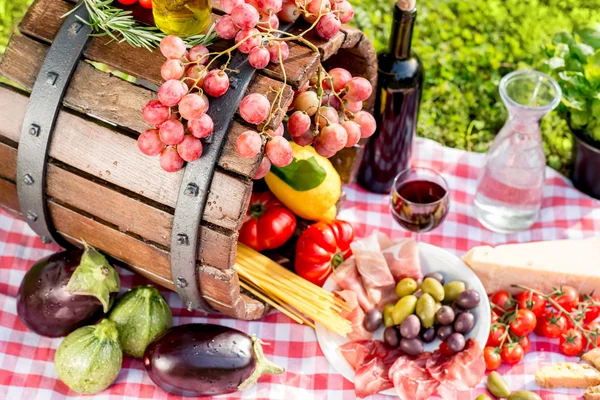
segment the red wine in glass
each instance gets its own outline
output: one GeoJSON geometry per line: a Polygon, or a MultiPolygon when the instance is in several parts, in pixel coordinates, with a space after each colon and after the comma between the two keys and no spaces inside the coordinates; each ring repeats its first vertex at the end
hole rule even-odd
{"type": "Polygon", "coordinates": [[[448,212],[449,206],[449,198],[448,187],[444,179],[435,171],[424,168],[409,168],[398,175],[395,180],[391,192],[391,213],[395,220],[406,229],[417,234],[431,231],[441,224],[448,212]]]}

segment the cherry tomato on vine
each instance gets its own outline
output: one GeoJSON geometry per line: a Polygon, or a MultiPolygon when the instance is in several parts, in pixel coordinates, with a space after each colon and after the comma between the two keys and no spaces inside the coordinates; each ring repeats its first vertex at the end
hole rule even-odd
{"type": "Polygon", "coordinates": [[[503,361],[510,365],[514,365],[518,363],[523,359],[524,353],[523,349],[521,345],[516,343],[510,343],[505,345],[504,345],[501,351],[501,356],[503,361]]]}
{"type": "Polygon", "coordinates": [[[534,331],[537,322],[535,314],[531,310],[527,309],[519,309],[516,314],[516,317],[514,321],[510,322],[509,326],[511,331],[517,336],[525,336],[529,334],[534,331]]]}
{"type": "Polygon", "coordinates": [[[152,0],[139,0],[139,3],[142,7],[150,9],[152,8],[152,0]]]}
{"type": "Polygon", "coordinates": [[[137,0],[118,0],[119,3],[126,5],[131,5],[137,2],[137,0]]]}
{"type": "Polygon", "coordinates": [[[560,292],[550,297],[555,301],[561,306],[568,312],[569,312],[576,308],[578,304],[579,300],[579,295],[576,289],[570,286],[562,286],[559,290],[560,292]]]}
{"type": "Polygon", "coordinates": [[[439,350],[442,355],[451,356],[455,354],[457,354],[449,348],[447,342],[442,342],[439,347],[439,350]]]}
{"type": "Polygon", "coordinates": [[[561,314],[552,309],[553,310],[546,310],[544,314],[538,319],[535,331],[537,335],[543,336],[549,338],[558,338],[566,330],[567,326],[566,318],[561,314]]]}
{"type": "Polygon", "coordinates": [[[590,323],[585,326],[585,329],[589,331],[589,335],[593,340],[595,337],[596,345],[596,346],[600,347],[600,322],[596,321],[590,323]]]}
{"type": "Polygon", "coordinates": [[[499,316],[493,311],[491,311],[491,323],[492,325],[497,322],[498,322],[499,318],[499,316]]]}
{"type": "Polygon", "coordinates": [[[491,346],[484,347],[484,358],[487,370],[490,371],[496,370],[500,366],[502,361],[499,349],[491,346]]]}
{"type": "MultiPolygon", "coordinates": [[[[588,305],[586,310],[584,322],[588,324],[597,319],[600,315],[600,306],[596,305],[588,305]]],[[[590,296],[586,295],[579,301],[585,301],[592,302],[600,304],[600,297],[595,295],[590,296]]]]}
{"type": "Polygon", "coordinates": [[[521,346],[523,350],[524,353],[528,353],[530,348],[530,340],[528,336],[522,336],[518,342],[521,346]]]}
{"type": "Polygon", "coordinates": [[[535,293],[529,291],[525,291],[518,294],[515,298],[520,309],[529,309],[534,313],[536,317],[540,316],[544,313],[546,308],[547,303],[547,299],[535,293]]]}
{"type": "Polygon", "coordinates": [[[574,356],[579,355],[582,351],[584,346],[583,341],[583,336],[581,332],[577,329],[570,329],[560,336],[560,352],[568,356],[574,356]]]}
{"type": "Polygon", "coordinates": [[[493,326],[488,337],[487,346],[495,347],[500,346],[501,343],[506,331],[506,329],[504,325],[498,325],[494,327],[493,326]]]}
{"type": "Polygon", "coordinates": [[[493,310],[498,316],[502,316],[506,312],[510,311],[514,309],[514,300],[508,292],[504,291],[499,291],[491,295],[490,302],[494,304],[493,310]]]}

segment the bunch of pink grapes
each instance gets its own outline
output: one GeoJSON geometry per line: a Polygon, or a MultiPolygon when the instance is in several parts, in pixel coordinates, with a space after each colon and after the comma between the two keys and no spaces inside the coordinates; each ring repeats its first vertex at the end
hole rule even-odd
{"type": "MultiPolygon", "coordinates": [[[[147,156],[160,156],[160,165],[167,172],[177,172],[188,162],[196,161],[202,154],[202,139],[212,135],[214,124],[208,113],[210,98],[218,98],[228,92],[230,84],[229,73],[237,72],[228,68],[232,52],[236,50],[248,55],[248,63],[257,69],[265,68],[270,63],[278,64],[285,71],[284,61],[290,56],[287,40],[301,39],[303,34],[313,29],[323,38],[329,39],[339,32],[341,25],[350,21],[354,13],[352,6],[345,0],[221,0],[221,7],[227,13],[215,23],[215,31],[223,39],[236,41],[231,47],[219,52],[211,52],[203,45],[194,46],[188,51],[182,39],[171,35],[161,41],[160,50],[167,59],[161,69],[161,75],[165,82],[159,87],[158,100],[149,101],[143,109],[144,119],[155,128],[144,131],[138,138],[138,148],[147,156]],[[301,16],[311,24],[299,37],[278,31],[279,20],[292,22],[301,16]],[[229,57],[219,68],[210,68],[221,57],[229,57]]],[[[328,73],[320,68],[318,76],[297,92],[292,107],[294,111],[289,117],[288,130],[294,141],[303,146],[313,144],[319,154],[330,157],[343,148],[354,146],[360,138],[369,136],[375,131],[375,123],[372,116],[362,110],[362,102],[370,97],[372,89],[368,80],[359,77],[353,78],[347,70],[336,68],[328,73]]],[[[243,132],[236,141],[236,151],[241,157],[255,158],[264,153],[254,179],[265,177],[272,165],[284,168],[293,161],[293,150],[288,140],[283,137],[285,127],[280,123],[275,130],[269,128],[275,114],[286,111],[282,107],[283,87],[277,91],[272,104],[263,93],[248,94],[239,105],[239,114],[247,123],[258,127],[243,132]]]]}
{"type": "MultiPolygon", "coordinates": [[[[300,16],[314,27],[319,36],[325,39],[331,39],[340,31],[341,25],[350,22],[354,15],[354,10],[351,4],[345,0],[221,0],[221,9],[227,13],[216,22],[215,30],[222,39],[235,39],[236,43],[246,37],[253,36],[257,38],[260,32],[274,33],[278,32],[280,21],[295,22],[300,16]]],[[[258,39],[251,44],[244,46],[252,61],[252,47],[263,48],[258,39]]]]}
{"type": "Polygon", "coordinates": [[[325,157],[331,157],[345,147],[354,147],[360,139],[370,137],[376,131],[376,122],[373,116],[363,109],[363,102],[369,99],[372,93],[372,85],[368,80],[362,77],[353,77],[350,72],[342,68],[335,68],[327,72],[321,69],[317,75],[303,88],[297,92],[293,103],[290,108],[292,112],[289,116],[287,125],[289,133],[295,142],[302,146],[313,145],[317,153],[325,157]]]}

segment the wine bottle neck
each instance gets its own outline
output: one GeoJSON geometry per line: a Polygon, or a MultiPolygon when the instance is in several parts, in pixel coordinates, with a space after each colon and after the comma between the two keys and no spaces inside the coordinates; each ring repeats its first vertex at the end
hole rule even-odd
{"type": "Polygon", "coordinates": [[[411,11],[402,11],[396,3],[394,11],[394,19],[390,43],[391,47],[390,50],[396,59],[409,59],[410,54],[413,30],[416,17],[416,8],[411,11]]]}

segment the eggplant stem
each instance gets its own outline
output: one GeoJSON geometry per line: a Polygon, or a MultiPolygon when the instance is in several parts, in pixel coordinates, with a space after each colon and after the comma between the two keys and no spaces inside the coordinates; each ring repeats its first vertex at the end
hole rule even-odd
{"type": "Polygon", "coordinates": [[[285,372],[285,369],[273,363],[266,358],[262,349],[261,340],[252,335],[251,339],[253,343],[253,349],[257,360],[256,367],[252,374],[243,382],[238,386],[238,390],[244,390],[249,388],[254,385],[261,376],[265,374],[281,374],[285,372]]]}

